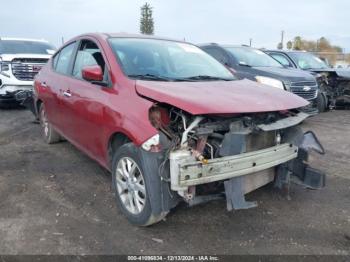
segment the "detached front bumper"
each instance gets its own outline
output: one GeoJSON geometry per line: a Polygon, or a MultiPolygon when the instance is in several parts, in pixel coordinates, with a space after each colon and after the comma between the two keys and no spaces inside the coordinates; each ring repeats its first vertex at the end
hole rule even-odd
{"type": "Polygon", "coordinates": [[[208,183],[232,178],[262,171],[281,164],[296,158],[298,154],[298,147],[291,144],[284,143],[284,144],[279,145],[265,149],[252,152],[209,160],[207,164],[204,164],[199,161],[197,161],[186,163],[180,163],[179,170],[179,187],[185,187],[208,183]]]}
{"type": "MultiPolygon", "coordinates": [[[[324,154],[324,150],[314,133],[310,131],[302,133],[301,129],[295,127],[290,129],[284,135],[283,143],[272,147],[260,150],[212,159],[207,162],[196,161],[191,155],[190,151],[181,150],[176,153],[178,155],[171,155],[170,160],[171,189],[178,192],[182,196],[191,204],[199,202],[202,196],[193,198],[193,190],[194,186],[220,181],[224,182],[225,192],[228,210],[237,209],[244,209],[256,206],[256,202],[247,202],[244,195],[270,182],[275,181],[275,186],[281,188],[291,182],[295,182],[309,188],[318,189],[325,186],[325,173],[313,168],[308,165],[308,157],[312,150],[320,154],[324,154]]],[[[284,122],[274,123],[270,128],[275,128],[283,126],[284,122]]],[[[305,115],[300,115],[298,118],[292,119],[297,122],[305,115]]],[[[270,126],[261,126],[262,129],[268,129],[270,126]]]]}
{"type": "Polygon", "coordinates": [[[34,94],[33,91],[27,90],[23,90],[25,91],[20,91],[15,94],[15,98],[18,103],[28,109],[33,113],[36,118],[38,117],[37,110],[35,106],[34,94]]]}
{"type": "Polygon", "coordinates": [[[0,88],[0,106],[3,107],[8,107],[21,104],[22,101],[17,99],[16,97],[18,93],[25,92],[29,92],[29,93],[33,92],[33,86],[29,85],[2,85],[0,88]]]}

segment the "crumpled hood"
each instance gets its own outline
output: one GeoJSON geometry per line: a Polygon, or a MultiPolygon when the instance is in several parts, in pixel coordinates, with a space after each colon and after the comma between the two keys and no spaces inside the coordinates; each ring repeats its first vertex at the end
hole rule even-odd
{"type": "Polygon", "coordinates": [[[35,58],[44,59],[48,59],[52,56],[51,55],[41,54],[0,54],[0,57],[3,61],[10,62],[14,59],[17,58],[35,58]]]}
{"type": "Polygon", "coordinates": [[[245,79],[244,80],[228,81],[187,82],[170,82],[148,81],[136,80],[136,90],[139,95],[146,97],[159,102],[166,103],[186,111],[194,115],[205,114],[218,114],[245,113],[279,111],[306,106],[308,102],[302,98],[289,92],[245,79]]]}
{"type": "Polygon", "coordinates": [[[335,71],[339,77],[342,77],[350,79],[350,69],[336,69],[335,71]]]}
{"type": "Polygon", "coordinates": [[[350,80],[350,69],[337,69],[336,72],[339,77],[342,77],[350,80]]]}
{"type": "Polygon", "coordinates": [[[311,69],[309,70],[315,73],[321,73],[323,72],[334,73],[339,77],[344,78],[350,80],[350,70],[344,69],[337,69],[331,68],[328,68],[324,69],[311,69]]]}

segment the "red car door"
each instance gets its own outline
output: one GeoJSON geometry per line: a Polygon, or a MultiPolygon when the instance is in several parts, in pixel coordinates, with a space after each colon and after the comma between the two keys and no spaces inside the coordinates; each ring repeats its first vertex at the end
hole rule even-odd
{"type": "MultiPolygon", "coordinates": [[[[45,68],[42,70],[42,74],[40,74],[36,77],[35,84],[35,88],[38,90],[37,93],[40,93],[41,99],[46,102],[44,102],[45,107],[47,116],[50,121],[50,123],[54,125],[55,127],[60,123],[57,108],[59,104],[57,93],[58,95],[58,91],[56,83],[55,76],[50,69],[50,68],[45,68]]],[[[51,66],[47,65],[47,67],[51,66]]]]}
{"type": "Polygon", "coordinates": [[[70,119],[65,122],[70,125],[67,129],[69,133],[69,137],[76,146],[82,149],[92,157],[103,162],[106,146],[102,138],[106,136],[106,124],[104,120],[104,115],[108,110],[106,109],[110,94],[111,89],[95,83],[94,84],[82,78],[82,69],[86,66],[99,65],[105,73],[104,82],[108,82],[107,66],[100,49],[92,40],[81,40],[73,66],[68,88],[63,91],[63,104],[65,116],[70,119]]]}
{"type": "Polygon", "coordinates": [[[70,76],[68,75],[69,69],[71,66],[72,56],[74,52],[75,46],[74,42],[62,48],[59,53],[56,54],[52,61],[52,63],[45,74],[46,77],[42,79],[39,77],[39,84],[41,89],[41,93],[44,97],[43,101],[45,101],[45,107],[49,121],[55,126],[58,131],[66,136],[66,132],[65,132],[69,118],[64,112],[64,108],[62,104],[62,90],[66,90],[69,85],[70,76]]]}

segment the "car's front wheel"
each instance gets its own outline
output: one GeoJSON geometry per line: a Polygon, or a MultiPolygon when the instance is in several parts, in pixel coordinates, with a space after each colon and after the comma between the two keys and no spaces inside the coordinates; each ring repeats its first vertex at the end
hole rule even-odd
{"type": "Polygon", "coordinates": [[[61,139],[60,135],[55,130],[48,120],[44,104],[41,104],[39,110],[39,118],[43,137],[46,143],[51,144],[59,142],[61,139]]]}
{"type": "Polygon", "coordinates": [[[147,176],[151,175],[147,169],[143,166],[139,155],[137,152],[138,148],[131,143],[129,143],[120,147],[114,154],[112,166],[112,182],[115,189],[115,196],[119,208],[131,223],[140,226],[147,226],[158,222],[166,216],[166,213],[155,214],[152,209],[152,206],[150,194],[151,189],[153,193],[161,191],[153,184],[151,185],[147,176]]]}
{"type": "Polygon", "coordinates": [[[321,93],[319,92],[318,96],[317,97],[317,107],[319,112],[321,113],[326,111],[327,109],[327,102],[325,96],[321,93]]]}

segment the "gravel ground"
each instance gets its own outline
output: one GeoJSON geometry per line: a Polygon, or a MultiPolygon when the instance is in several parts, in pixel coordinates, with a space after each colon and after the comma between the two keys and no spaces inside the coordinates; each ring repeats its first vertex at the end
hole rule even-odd
{"type": "Polygon", "coordinates": [[[190,208],[185,205],[181,205],[171,212],[165,221],[148,228],[140,228],[130,225],[117,209],[113,198],[110,175],[101,167],[67,142],[47,146],[41,138],[39,125],[34,123],[31,113],[24,110],[0,110],[0,254],[345,254],[350,255],[350,149],[350,111],[340,111],[328,112],[309,119],[303,126],[306,130],[311,129],[317,134],[327,150],[327,155],[313,159],[313,164],[327,172],[327,187],[321,190],[308,190],[293,184],[291,191],[291,201],[269,185],[249,194],[246,198],[258,201],[259,206],[254,209],[232,212],[227,212],[225,201],[217,201],[190,208]]]}

